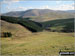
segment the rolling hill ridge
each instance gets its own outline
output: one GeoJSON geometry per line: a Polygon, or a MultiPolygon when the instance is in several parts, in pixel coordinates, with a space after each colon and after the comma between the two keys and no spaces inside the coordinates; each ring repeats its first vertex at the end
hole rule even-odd
{"type": "Polygon", "coordinates": [[[71,13],[67,11],[57,11],[46,9],[28,9],[30,10],[22,11],[15,11],[3,14],[3,16],[7,16],[16,17],[27,18],[31,18],[31,20],[39,22],[45,21],[58,19],[62,19],[63,17],[63,19],[68,18],[74,18],[74,13],[71,13]]]}
{"type": "Polygon", "coordinates": [[[30,20],[28,20],[24,18],[25,19],[21,18],[13,17],[5,16],[1,16],[1,20],[3,20],[14,24],[18,24],[25,27],[26,28],[32,32],[38,32],[42,31],[46,29],[50,29],[48,30],[52,31],[65,32],[74,32],[74,18],[63,19],[53,20],[42,22],[37,22],[30,20]]]}

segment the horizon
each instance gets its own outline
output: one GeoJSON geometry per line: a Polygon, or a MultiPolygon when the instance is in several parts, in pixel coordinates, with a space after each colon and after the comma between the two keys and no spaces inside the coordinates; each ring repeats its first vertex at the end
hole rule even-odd
{"type": "MultiPolygon", "coordinates": [[[[52,10],[52,9],[27,9],[27,10],[25,10],[26,12],[27,10],[52,10]]],[[[9,12],[6,12],[6,13],[10,13],[10,12],[20,12],[20,11],[9,11],[9,12]]],[[[53,11],[63,11],[63,10],[53,10],[53,11]]],[[[71,11],[71,10],[64,10],[64,11],[71,11]]],[[[5,14],[5,13],[1,13],[1,14],[5,14]]],[[[23,12],[24,10],[22,10],[23,12]]],[[[73,10],[72,10],[73,11],[73,10]]]]}
{"type": "Polygon", "coordinates": [[[4,1],[6,0],[1,0],[1,14],[2,14],[14,11],[24,11],[32,9],[43,9],[56,10],[63,11],[74,10],[74,4],[75,6],[74,1],[28,1],[14,0],[10,0],[4,1]],[[10,2],[9,3],[9,1],[10,1],[10,2]]]}

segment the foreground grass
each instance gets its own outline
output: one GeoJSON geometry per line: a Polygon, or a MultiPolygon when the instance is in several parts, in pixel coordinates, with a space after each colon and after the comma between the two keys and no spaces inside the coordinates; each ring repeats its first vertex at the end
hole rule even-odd
{"type": "Polygon", "coordinates": [[[41,32],[39,33],[34,33],[30,35],[29,36],[16,38],[17,37],[7,38],[1,38],[1,45],[2,43],[1,47],[2,47],[1,51],[2,55],[10,54],[11,55],[50,55],[54,56],[54,55],[58,56],[60,49],[73,50],[74,50],[74,40],[73,33],[64,33],[50,32],[41,32]]]}

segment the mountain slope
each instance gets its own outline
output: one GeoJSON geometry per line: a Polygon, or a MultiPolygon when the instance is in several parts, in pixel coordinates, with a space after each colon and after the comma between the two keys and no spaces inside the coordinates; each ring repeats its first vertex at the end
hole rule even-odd
{"type": "Polygon", "coordinates": [[[75,10],[69,10],[66,12],[73,13],[75,14],[75,10]]]}
{"type": "Polygon", "coordinates": [[[31,10],[23,11],[16,11],[3,14],[4,16],[8,16],[19,17],[25,18],[28,17],[33,18],[30,20],[39,21],[45,21],[57,19],[66,18],[73,18],[75,16],[73,15],[75,14],[64,11],[57,11],[46,9],[29,9],[31,10]]]}

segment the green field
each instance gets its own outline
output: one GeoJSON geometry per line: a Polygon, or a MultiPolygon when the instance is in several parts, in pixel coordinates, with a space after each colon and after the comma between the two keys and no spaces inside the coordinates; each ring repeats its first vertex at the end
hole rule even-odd
{"type": "Polygon", "coordinates": [[[11,55],[22,55],[20,56],[25,55],[47,55],[54,56],[54,55],[58,56],[60,49],[65,50],[74,50],[74,33],[65,33],[51,32],[44,31],[42,32],[34,33],[29,35],[25,37],[21,37],[17,38],[14,36],[11,37],[13,38],[0,38],[1,42],[1,46],[2,50],[1,48],[1,54],[4,55],[8,54],[11,55]]]}
{"type": "Polygon", "coordinates": [[[62,19],[48,21],[42,22],[37,22],[30,20],[26,18],[20,18],[12,17],[2,16],[0,21],[1,23],[1,32],[6,32],[4,33],[9,32],[11,32],[12,36],[13,37],[10,37],[0,38],[1,42],[1,54],[4,55],[8,55],[6,54],[13,55],[22,55],[20,56],[25,55],[36,55],[34,56],[39,55],[44,55],[48,56],[46,55],[53,56],[58,56],[60,51],[60,50],[69,51],[75,51],[74,48],[74,18],[62,19]],[[45,28],[49,25],[50,25],[49,30],[45,28]]]}

